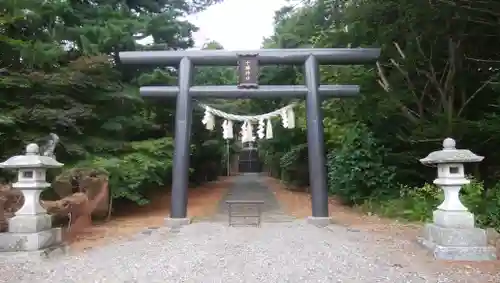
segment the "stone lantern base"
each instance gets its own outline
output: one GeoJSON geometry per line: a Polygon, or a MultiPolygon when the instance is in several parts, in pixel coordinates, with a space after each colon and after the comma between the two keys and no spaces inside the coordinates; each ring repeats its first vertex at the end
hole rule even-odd
{"type": "Polygon", "coordinates": [[[52,228],[51,216],[47,214],[40,214],[36,215],[19,215],[9,219],[9,231],[5,233],[0,233],[0,256],[7,256],[10,258],[28,259],[45,258],[67,253],[66,245],[63,244],[61,228],[52,228]]]}
{"type": "Polygon", "coordinates": [[[474,215],[467,211],[446,211],[437,209],[433,214],[433,223],[426,224],[424,228],[424,236],[419,238],[418,242],[431,251],[436,259],[451,260],[477,261],[488,260],[496,260],[496,248],[488,246],[487,235],[485,230],[478,228],[474,226],[474,215]]]}

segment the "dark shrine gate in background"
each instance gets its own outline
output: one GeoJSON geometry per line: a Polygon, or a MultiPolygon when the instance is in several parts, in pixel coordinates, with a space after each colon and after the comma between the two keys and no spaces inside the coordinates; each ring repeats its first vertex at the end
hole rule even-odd
{"type": "Polygon", "coordinates": [[[262,172],[262,167],[259,156],[257,147],[254,146],[254,141],[249,143],[243,143],[242,147],[238,155],[238,173],[258,173],[262,172]]]}
{"type": "Polygon", "coordinates": [[[329,216],[324,141],[324,131],[322,121],[321,101],[323,97],[349,97],[359,94],[359,85],[320,85],[319,65],[347,65],[375,63],[381,51],[377,48],[339,48],[337,49],[264,49],[256,51],[245,51],[239,52],[220,50],[154,51],[142,51],[120,52],[119,56],[122,64],[178,66],[178,86],[147,86],[139,88],[143,97],[176,97],[175,146],[173,165],[173,177],[171,199],[171,218],[167,219],[170,225],[176,226],[189,223],[187,216],[188,177],[192,115],[192,97],[209,97],[230,99],[247,98],[300,97],[306,98],[308,154],[310,181],[310,189],[312,201],[312,219],[316,218],[325,225],[329,216]],[[269,65],[272,64],[304,64],[305,85],[258,85],[259,65],[269,65]],[[195,65],[208,65],[225,66],[235,64],[239,66],[239,85],[203,86],[192,86],[191,81],[195,65]]]}

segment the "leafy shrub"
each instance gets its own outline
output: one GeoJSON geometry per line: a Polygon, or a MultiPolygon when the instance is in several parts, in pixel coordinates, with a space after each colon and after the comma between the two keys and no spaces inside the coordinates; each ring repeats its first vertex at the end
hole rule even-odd
{"type": "Polygon", "coordinates": [[[199,184],[203,182],[216,180],[218,176],[222,173],[220,169],[225,165],[226,161],[224,158],[226,151],[225,145],[220,139],[210,139],[198,144],[192,144],[191,148],[190,165],[190,175],[189,181],[193,184],[199,184]]]}
{"type": "Polygon", "coordinates": [[[125,198],[135,202],[140,205],[148,204],[148,200],[145,196],[145,192],[150,188],[164,185],[171,175],[173,150],[173,142],[171,137],[161,138],[161,139],[132,142],[126,152],[117,157],[105,156],[94,156],[73,166],[79,168],[91,168],[99,170],[103,170],[109,174],[109,183],[113,198],[125,198]]]}
{"type": "Polygon", "coordinates": [[[385,149],[378,145],[371,132],[363,124],[356,124],[346,130],[339,143],[339,147],[331,151],[327,156],[328,176],[328,182],[329,192],[338,196],[346,203],[350,204],[361,203],[365,200],[371,197],[375,197],[379,198],[388,196],[397,192],[394,188],[393,181],[395,173],[395,169],[390,166],[386,166],[383,161],[385,149]]]}
{"type": "Polygon", "coordinates": [[[308,159],[307,144],[299,144],[301,145],[294,146],[279,159],[280,163],[281,171],[281,180],[294,185],[299,186],[304,186],[309,184],[308,167],[308,159]]]}
{"type": "Polygon", "coordinates": [[[382,200],[373,198],[366,201],[363,205],[363,210],[368,211],[375,212],[380,215],[412,221],[427,221],[432,219],[432,212],[442,201],[444,199],[441,191],[437,186],[430,184],[425,184],[423,187],[412,188],[402,185],[400,187],[400,195],[396,198],[382,200]]]}
{"type": "Polygon", "coordinates": [[[476,222],[480,227],[493,227],[500,231],[500,183],[498,183],[493,187],[486,190],[482,182],[472,180],[470,184],[463,186],[461,193],[461,199],[464,204],[471,212],[475,214],[476,222]]]}
{"type": "MultiPolygon", "coordinates": [[[[375,212],[380,215],[385,216],[399,218],[412,221],[432,221],[432,213],[444,199],[444,195],[442,191],[438,186],[431,184],[425,184],[421,187],[411,188],[402,185],[399,198],[383,200],[372,199],[367,201],[363,205],[363,210],[375,212]]],[[[481,227],[493,227],[500,231],[500,183],[490,189],[485,191],[483,183],[472,179],[471,183],[462,187],[460,199],[463,203],[475,216],[477,225],[481,227]]]]}

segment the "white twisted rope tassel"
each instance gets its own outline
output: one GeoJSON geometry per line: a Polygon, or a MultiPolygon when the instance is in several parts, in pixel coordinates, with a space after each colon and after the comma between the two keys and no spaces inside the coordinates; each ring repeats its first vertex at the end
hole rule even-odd
{"type": "Polygon", "coordinates": [[[242,142],[253,142],[256,138],[254,135],[252,122],[258,122],[258,128],[257,135],[259,139],[269,139],[273,138],[273,131],[271,118],[281,116],[283,127],[290,129],[295,128],[295,114],[293,110],[295,104],[291,104],[271,112],[259,115],[238,115],[227,113],[203,104],[199,104],[205,110],[202,122],[207,130],[213,130],[215,127],[215,116],[221,117],[225,120],[222,124],[223,136],[226,139],[230,139],[234,138],[233,129],[233,121],[242,121],[240,134],[241,136],[242,142]]]}
{"type": "Polygon", "coordinates": [[[203,104],[198,104],[202,107],[207,111],[208,110],[213,116],[217,116],[228,120],[245,122],[246,121],[257,121],[262,118],[264,119],[268,119],[279,116],[283,113],[283,110],[285,110],[289,108],[294,106],[296,104],[291,104],[281,108],[268,113],[257,115],[238,115],[227,113],[222,111],[203,104]]]}

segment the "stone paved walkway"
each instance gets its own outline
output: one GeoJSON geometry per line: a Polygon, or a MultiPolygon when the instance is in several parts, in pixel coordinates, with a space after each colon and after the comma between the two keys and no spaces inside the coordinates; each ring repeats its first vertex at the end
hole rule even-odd
{"type": "Polygon", "coordinates": [[[264,223],[269,222],[289,222],[296,219],[285,214],[279,204],[276,198],[269,188],[263,183],[263,177],[256,173],[248,173],[237,176],[235,176],[233,180],[233,184],[224,198],[220,201],[217,215],[211,220],[214,221],[228,221],[228,208],[226,202],[228,200],[249,200],[264,201],[262,208],[262,220],[264,223]]]}

